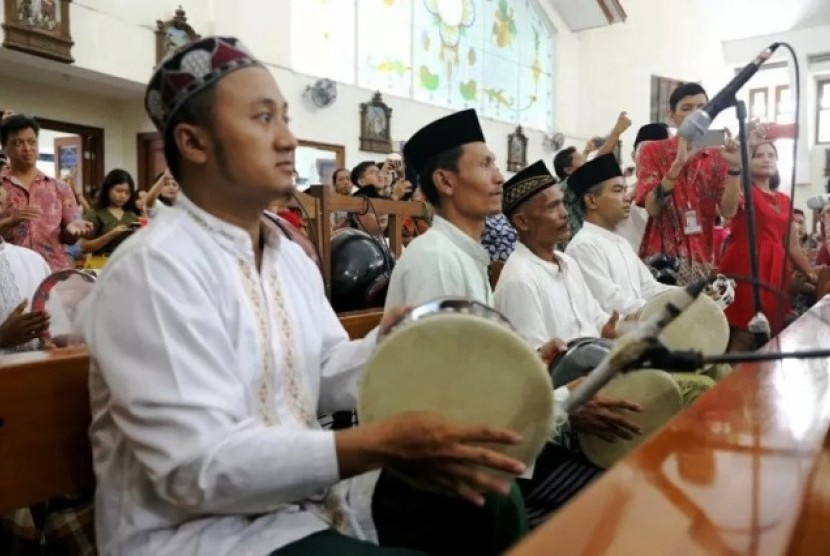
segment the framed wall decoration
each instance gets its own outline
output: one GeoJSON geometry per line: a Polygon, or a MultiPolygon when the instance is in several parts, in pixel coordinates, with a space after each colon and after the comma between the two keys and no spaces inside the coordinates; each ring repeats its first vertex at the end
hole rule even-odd
{"type": "Polygon", "coordinates": [[[165,21],[157,20],[156,39],[156,64],[158,64],[169,54],[181,47],[200,38],[200,36],[187,22],[185,11],[180,4],[172,19],[165,21]]]}
{"type": "Polygon", "coordinates": [[[508,146],[507,169],[512,172],[518,172],[527,166],[527,137],[523,132],[522,127],[518,126],[514,133],[508,135],[508,146]]]}
{"type": "Polygon", "coordinates": [[[376,92],[370,102],[360,104],[360,127],[361,131],[360,142],[360,150],[368,152],[374,152],[386,154],[392,152],[392,145],[390,127],[392,109],[384,103],[380,92],[376,92]]]}
{"type": "Polygon", "coordinates": [[[650,121],[657,123],[666,123],[674,125],[667,121],[667,115],[669,108],[669,100],[671,95],[675,88],[676,88],[687,81],[651,75],[651,88],[650,121]]]}
{"type": "Polygon", "coordinates": [[[4,0],[5,14],[5,21],[2,26],[4,32],[3,47],[66,63],[75,62],[70,52],[73,44],[70,34],[69,11],[70,0],[4,0]]]}

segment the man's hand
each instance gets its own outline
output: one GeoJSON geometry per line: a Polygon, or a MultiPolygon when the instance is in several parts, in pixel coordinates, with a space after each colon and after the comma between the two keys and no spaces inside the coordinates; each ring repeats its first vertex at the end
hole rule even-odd
{"type": "Polygon", "coordinates": [[[539,355],[546,364],[550,364],[556,356],[567,351],[567,343],[561,339],[557,338],[553,338],[541,346],[538,350],[539,355]]]}
{"type": "Polygon", "coordinates": [[[570,422],[572,427],[579,432],[595,435],[607,441],[612,442],[618,438],[629,440],[642,432],[638,426],[624,417],[620,412],[625,411],[642,412],[642,407],[638,404],[624,400],[604,397],[598,394],[574,414],[570,416],[570,422]]]}
{"type": "Polygon", "coordinates": [[[32,206],[16,206],[11,208],[9,218],[11,224],[15,225],[24,221],[36,220],[42,216],[42,211],[40,208],[32,206]]]}
{"type": "Polygon", "coordinates": [[[435,414],[422,412],[401,414],[381,423],[369,426],[377,426],[379,444],[387,467],[398,470],[443,490],[453,492],[477,505],[484,505],[482,493],[489,492],[508,494],[511,481],[496,476],[491,471],[499,471],[518,476],[525,470],[524,463],[478,444],[507,446],[517,444],[521,437],[513,431],[485,426],[463,425],[450,422],[435,414]]]}
{"type": "Polygon", "coordinates": [[[620,315],[617,311],[613,311],[609,319],[603,326],[601,330],[601,337],[608,339],[614,339],[618,337],[618,332],[616,330],[620,315]]]}
{"type": "Polygon", "coordinates": [[[24,300],[15,308],[0,326],[0,347],[7,348],[12,348],[37,338],[41,332],[48,328],[49,324],[49,316],[43,312],[25,312],[29,300],[24,300]]]}
{"type": "Polygon", "coordinates": [[[109,233],[112,237],[116,237],[124,233],[132,231],[132,229],[126,225],[122,224],[113,228],[109,233]]]}
{"type": "Polygon", "coordinates": [[[767,126],[759,123],[755,124],[757,125],[748,126],[748,140],[750,151],[751,152],[759,145],[767,141],[766,136],[768,131],[767,126]]]}
{"type": "Polygon", "coordinates": [[[741,166],[741,154],[740,145],[732,136],[728,129],[725,129],[726,139],[724,145],[718,148],[721,155],[730,167],[731,168],[737,168],[741,166]]]}
{"type": "Polygon", "coordinates": [[[683,170],[688,162],[698,153],[699,149],[691,148],[686,140],[679,137],[677,154],[666,176],[671,183],[670,187],[666,188],[664,183],[663,187],[668,192],[672,190],[674,186],[673,182],[679,178],[680,174],[683,170]]]}
{"type": "Polygon", "coordinates": [[[406,194],[412,191],[412,184],[407,180],[403,179],[396,182],[393,186],[391,197],[395,200],[399,200],[403,198],[406,194]]]}
{"type": "Polygon", "coordinates": [[[378,335],[381,336],[385,335],[389,330],[397,324],[411,311],[412,307],[408,305],[404,305],[402,306],[392,307],[385,312],[379,324],[378,335]]]}
{"type": "Polygon", "coordinates": [[[627,117],[627,112],[621,112],[613,129],[612,130],[612,134],[618,137],[622,135],[632,124],[631,120],[627,117]]]}
{"type": "Polygon", "coordinates": [[[93,223],[83,220],[76,220],[66,225],[65,229],[66,233],[76,238],[84,237],[90,234],[93,230],[93,223]]]}

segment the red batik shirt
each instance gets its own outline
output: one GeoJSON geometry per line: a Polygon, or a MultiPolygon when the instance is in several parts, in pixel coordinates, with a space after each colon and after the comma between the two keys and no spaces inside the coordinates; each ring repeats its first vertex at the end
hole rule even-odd
{"type": "MultiPolygon", "coordinates": [[[[657,217],[649,217],[640,249],[640,258],[647,259],[660,253],[700,263],[712,264],[714,260],[713,237],[714,222],[727,177],[728,164],[716,149],[709,148],[702,151],[694,156],[681,171],[673,189],[657,217]],[[687,235],[684,231],[687,213],[693,210],[696,214],[698,223],[702,229],[701,233],[687,235]]],[[[637,182],[634,200],[637,205],[644,206],[647,195],[656,188],[667,174],[677,155],[679,137],[651,142],[644,145],[640,153],[637,169],[637,182]]]]}
{"type": "MultiPolygon", "coordinates": [[[[39,172],[27,191],[16,178],[11,175],[9,167],[5,167],[0,174],[0,186],[8,192],[6,211],[18,206],[31,206],[39,208],[42,212],[42,216],[34,220],[21,222],[14,227],[7,238],[11,243],[31,249],[43,256],[53,272],[72,267],[60,237],[63,228],[79,216],[79,211],[73,192],[67,184],[39,172]]],[[[9,216],[3,213],[0,217],[9,216]]]]}

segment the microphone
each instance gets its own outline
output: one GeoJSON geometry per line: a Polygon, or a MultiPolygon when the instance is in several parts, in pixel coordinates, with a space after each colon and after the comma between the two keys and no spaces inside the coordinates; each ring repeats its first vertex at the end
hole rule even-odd
{"type": "Polygon", "coordinates": [[[614,348],[608,356],[604,358],[596,368],[588,374],[570,395],[565,405],[565,410],[569,415],[574,413],[586,403],[606,384],[617,374],[639,366],[648,353],[653,350],[656,337],[662,330],[692,304],[711,281],[707,279],[690,285],[683,289],[686,295],[676,304],[667,304],[663,311],[649,319],[641,322],[617,341],[614,348]]]}
{"type": "Polygon", "coordinates": [[[781,43],[776,42],[763,51],[739,73],[701,109],[697,110],[685,118],[678,128],[678,135],[689,142],[693,142],[701,138],[709,128],[713,120],[720,112],[734,104],[736,94],[745,84],[771,56],[781,43]]]}
{"type": "Polygon", "coordinates": [[[809,198],[806,203],[809,209],[814,210],[820,210],[829,204],[830,204],[830,194],[824,194],[809,198]]]}

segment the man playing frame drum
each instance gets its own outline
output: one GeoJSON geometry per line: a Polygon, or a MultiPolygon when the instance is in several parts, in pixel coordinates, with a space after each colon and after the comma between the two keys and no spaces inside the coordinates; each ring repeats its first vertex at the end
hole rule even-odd
{"type": "MultiPolygon", "coordinates": [[[[91,437],[96,478],[96,529],[101,555],[280,554],[424,554],[415,550],[380,547],[354,538],[360,535],[347,503],[347,478],[384,467],[418,468],[424,482],[457,485],[470,508],[485,502],[482,493],[507,493],[511,481],[479,471],[481,465],[514,477],[525,470],[520,461],[474,443],[503,447],[520,442],[516,432],[484,426],[460,425],[429,414],[403,414],[373,424],[340,431],[321,431],[316,414],[354,408],[360,371],[375,347],[376,334],[351,342],[326,299],[319,271],[298,245],[286,239],[262,213],[271,203],[292,198],[295,139],[288,127],[287,104],[271,73],[233,37],[207,37],[187,45],[161,62],[147,87],[145,107],[163,137],[167,162],[181,189],[176,210],[160,214],[158,222],[136,233],[119,248],[81,310],[81,324],[90,354],[91,437]]],[[[381,333],[404,313],[390,309],[379,326],[381,333]]]]}
{"type": "MultiPolygon", "coordinates": [[[[535,349],[541,346],[550,338],[616,337],[617,314],[608,316],[599,306],[590,293],[575,261],[554,248],[569,235],[568,218],[561,190],[542,161],[538,161],[518,173],[504,185],[503,212],[509,218],[519,234],[519,242],[504,267],[495,291],[496,308],[508,318],[522,338],[535,349]]],[[[532,480],[519,483],[524,494],[531,523],[536,524],[562,505],[602,471],[584,458],[572,438],[571,429],[598,434],[610,439],[630,439],[639,432],[639,427],[614,409],[637,412],[641,406],[621,399],[597,396],[569,420],[565,414],[559,414],[556,436],[537,460],[532,480]]],[[[555,384],[556,411],[568,398],[570,385],[555,384]]]]}
{"type": "Polygon", "coordinates": [[[634,315],[655,295],[675,288],[659,282],[634,251],[629,242],[613,230],[630,217],[632,198],[615,156],[608,154],[594,158],[590,167],[580,173],[577,180],[580,185],[578,201],[585,217],[583,228],[571,239],[565,252],[577,262],[591,293],[605,312],[610,313],[615,311],[622,315],[634,315]]]}
{"type": "MultiPolygon", "coordinates": [[[[400,257],[392,274],[386,300],[386,309],[404,304],[416,307],[442,297],[464,298],[492,307],[493,301],[488,275],[489,255],[479,242],[486,216],[499,212],[503,178],[487,145],[475,109],[458,112],[432,122],[414,134],[406,143],[403,150],[406,165],[418,174],[420,188],[436,211],[432,227],[424,234],[414,239],[400,257]]],[[[378,480],[373,503],[373,515],[381,544],[408,545],[416,538],[440,538],[454,531],[459,539],[477,535],[484,540],[492,532],[498,533],[488,547],[458,546],[459,553],[491,552],[506,539],[522,535],[527,529],[525,511],[520,493],[514,484],[509,497],[492,495],[488,498],[503,516],[496,531],[492,528],[492,514],[449,497],[414,487],[393,474],[382,472],[378,480]]],[[[475,338],[470,338],[469,349],[476,349],[475,338]]]]}
{"type": "MultiPolygon", "coordinates": [[[[606,312],[616,311],[631,318],[645,318],[660,311],[675,295],[683,295],[679,288],[659,283],[625,240],[612,231],[627,217],[632,200],[615,155],[603,155],[592,160],[573,173],[573,188],[585,216],[585,224],[569,244],[566,251],[578,264],[590,293],[606,312]]],[[[667,348],[677,350],[692,349],[705,351],[707,355],[723,354],[728,340],[728,325],[722,311],[714,300],[707,296],[700,296],[695,303],[664,330],[660,339],[681,340],[667,342],[667,348]]],[[[672,373],[683,393],[684,404],[689,405],[715,383],[707,376],[685,373],[672,373]]]]}

